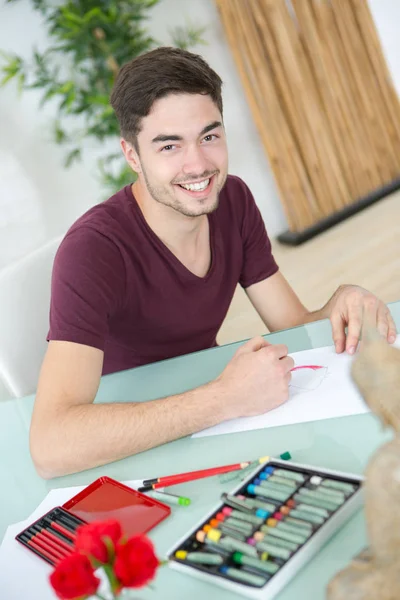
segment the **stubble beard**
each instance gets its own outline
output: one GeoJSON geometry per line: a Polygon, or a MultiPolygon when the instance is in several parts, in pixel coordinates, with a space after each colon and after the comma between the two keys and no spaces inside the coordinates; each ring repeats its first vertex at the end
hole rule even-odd
{"type": "MultiPolygon", "coordinates": [[[[226,181],[227,175],[225,175],[224,179],[218,186],[215,201],[212,205],[207,205],[201,210],[201,203],[199,207],[200,211],[195,211],[191,210],[173,194],[169,190],[166,186],[162,187],[156,187],[151,184],[146,172],[142,166],[142,171],[148,191],[152,198],[158,203],[169,207],[183,215],[189,217],[197,217],[214,212],[218,208],[219,202],[219,195],[226,181]]],[[[214,175],[218,176],[219,172],[214,175]]],[[[207,178],[207,174],[203,178],[207,178]]],[[[196,179],[201,179],[200,177],[196,179]]]]}

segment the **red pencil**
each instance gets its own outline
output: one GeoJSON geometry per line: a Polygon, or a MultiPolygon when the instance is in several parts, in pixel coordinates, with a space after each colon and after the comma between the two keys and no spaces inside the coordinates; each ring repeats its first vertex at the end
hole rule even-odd
{"type": "Polygon", "coordinates": [[[38,541],[29,537],[30,536],[26,534],[22,536],[21,535],[21,539],[27,543],[36,553],[43,557],[49,562],[54,565],[61,560],[63,556],[54,551],[50,548],[46,546],[38,541]]]}
{"type": "Polygon", "coordinates": [[[31,540],[27,540],[27,544],[35,551],[35,553],[42,557],[44,557],[50,564],[55,565],[59,560],[55,555],[49,552],[48,552],[31,540]]]}
{"type": "Polygon", "coordinates": [[[145,480],[142,481],[142,487],[138,487],[139,491],[143,491],[160,488],[208,477],[243,469],[249,466],[252,462],[261,464],[268,461],[270,457],[263,457],[255,461],[250,461],[217,467],[201,470],[189,472],[151,479],[145,480]]]}
{"type": "Polygon", "coordinates": [[[53,547],[57,550],[61,552],[62,551],[65,555],[70,554],[73,550],[73,546],[69,545],[55,536],[50,532],[44,529],[36,533],[36,536],[41,536],[46,539],[49,545],[53,547]]]}
{"type": "Polygon", "coordinates": [[[51,522],[50,525],[52,527],[59,532],[64,534],[64,535],[72,540],[75,540],[76,536],[76,534],[70,531],[58,523],[56,522],[51,522]]]}
{"type": "Polygon", "coordinates": [[[60,534],[54,532],[49,528],[43,527],[42,529],[39,525],[35,525],[32,527],[37,533],[41,533],[52,540],[60,546],[62,546],[65,550],[72,551],[73,547],[73,541],[68,542],[62,538],[60,534]]]}
{"type": "Polygon", "coordinates": [[[66,549],[63,547],[57,544],[51,537],[47,535],[46,536],[44,532],[42,533],[37,533],[35,536],[35,541],[41,541],[49,547],[64,557],[71,553],[71,549],[70,548],[66,549]]]}

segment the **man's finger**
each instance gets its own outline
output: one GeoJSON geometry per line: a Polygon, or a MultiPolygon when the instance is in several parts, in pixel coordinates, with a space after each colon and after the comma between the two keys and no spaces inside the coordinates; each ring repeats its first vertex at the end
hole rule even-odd
{"type": "MultiPolygon", "coordinates": [[[[362,327],[363,311],[363,307],[361,303],[357,303],[349,306],[348,309],[348,332],[346,342],[346,351],[350,354],[354,354],[360,339],[361,331],[362,327]]],[[[376,324],[376,317],[375,322],[376,324]]]]}
{"type": "Polygon", "coordinates": [[[391,344],[395,342],[397,338],[397,329],[392,316],[390,312],[387,314],[388,326],[388,336],[387,338],[389,343],[391,343],[391,344]]]}
{"type": "Polygon", "coordinates": [[[262,336],[257,336],[252,338],[239,347],[235,354],[239,355],[245,353],[255,352],[263,348],[272,345],[265,340],[262,336]]]}
{"type": "Polygon", "coordinates": [[[293,368],[295,365],[295,363],[292,357],[289,356],[283,357],[280,362],[281,364],[284,368],[286,372],[286,373],[290,373],[293,368]]]}
{"type": "Polygon", "coordinates": [[[273,354],[276,358],[280,360],[285,358],[288,354],[288,348],[286,345],[282,344],[278,344],[269,347],[264,350],[270,354],[273,354]]]}
{"type": "Polygon", "coordinates": [[[380,335],[386,340],[388,339],[389,327],[389,323],[386,312],[384,309],[382,309],[378,311],[377,318],[377,328],[380,335]]]}
{"type": "Polygon", "coordinates": [[[334,311],[331,315],[330,319],[332,327],[332,335],[335,347],[336,353],[343,353],[345,346],[345,324],[343,320],[339,311],[334,311]]]}

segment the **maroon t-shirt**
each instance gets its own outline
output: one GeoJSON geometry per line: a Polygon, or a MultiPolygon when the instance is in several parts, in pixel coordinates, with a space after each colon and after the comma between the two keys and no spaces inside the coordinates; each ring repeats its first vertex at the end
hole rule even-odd
{"type": "Polygon", "coordinates": [[[58,250],[53,266],[49,340],[69,341],[95,347],[104,351],[103,375],[109,373],[216,346],[216,337],[227,312],[238,282],[245,288],[274,274],[278,269],[271,252],[271,246],[262,218],[249,189],[242,180],[234,176],[229,176],[221,192],[217,210],[209,215],[211,254],[211,265],[206,277],[199,277],[188,270],[154,233],[147,223],[132,193],[131,186],[126,186],[107,201],[95,206],[77,220],[67,233],[58,250]]]}

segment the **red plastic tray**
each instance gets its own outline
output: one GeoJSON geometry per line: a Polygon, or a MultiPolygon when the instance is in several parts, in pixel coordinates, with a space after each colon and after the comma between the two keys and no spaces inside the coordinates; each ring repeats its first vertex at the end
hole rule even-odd
{"type": "Polygon", "coordinates": [[[64,504],[62,508],[86,522],[100,521],[112,518],[117,519],[121,524],[124,533],[128,536],[141,533],[146,533],[164,519],[170,515],[171,511],[170,507],[123,484],[106,476],[102,476],[64,504]]]}

